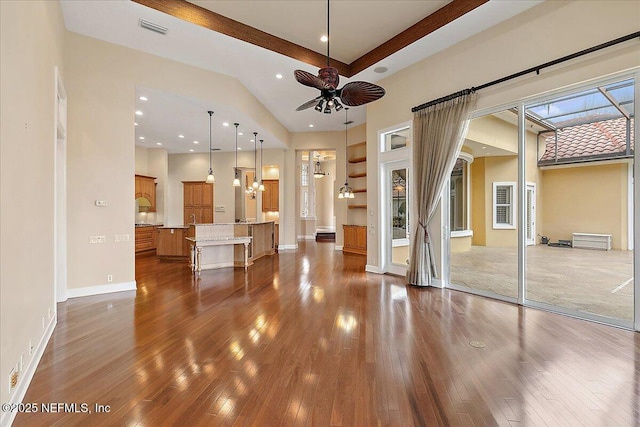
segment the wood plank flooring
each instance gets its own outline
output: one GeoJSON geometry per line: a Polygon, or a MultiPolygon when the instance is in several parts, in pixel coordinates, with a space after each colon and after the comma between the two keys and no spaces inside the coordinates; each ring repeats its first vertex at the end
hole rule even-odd
{"type": "Polygon", "coordinates": [[[18,414],[14,426],[304,426],[494,426],[638,426],[640,422],[640,334],[448,290],[406,287],[403,278],[363,273],[365,257],[336,252],[330,243],[303,242],[298,251],[286,251],[259,260],[246,272],[242,269],[204,270],[199,278],[192,275],[183,262],[161,261],[152,256],[136,260],[138,291],[72,299],[59,305],[59,322],[23,402],[54,402],[110,405],[110,413],[56,413],[18,414]],[[480,341],[485,347],[470,346],[471,341],[480,341]]]}

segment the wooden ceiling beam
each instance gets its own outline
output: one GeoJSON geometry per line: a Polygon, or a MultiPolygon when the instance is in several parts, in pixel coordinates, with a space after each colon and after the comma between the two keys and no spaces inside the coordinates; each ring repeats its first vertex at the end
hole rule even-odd
{"type": "MultiPolygon", "coordinates": [[[[208,29],[278,53],[316,67],[321,68],[326,66],[326,56],[304,47],[275,36],[183,0],[132,0],[135,2],[183,20],[208,29]]],[[[337,69],[340,75],[349,75],[349,65],[331,58],[330,64],[337,69]]]]}
{"type": "MultiPolygon", "coordinates": [[[[326,56],[312,50],[283,39],[183,0],[132,0],[132,1],[194,24],[289,57],[319,68],[326,66],[326,56]]],[[[330,58],[330,64],[337,69],[340,75],[350,77],[362,71],[385,58],[455,20],[487,2],[489,0],[454,0],[443,7],[362,56],[349,64],[330,58]]]]}
{"type": "Polygon", "coordinates": [[[372,50],[354,61],[349,65],[351,76],[356,74],[364,70],[387,57],[417,41],[440,28],[450,23],[487,2],[489,0],[454,0],[446,5],[372,50]]]}

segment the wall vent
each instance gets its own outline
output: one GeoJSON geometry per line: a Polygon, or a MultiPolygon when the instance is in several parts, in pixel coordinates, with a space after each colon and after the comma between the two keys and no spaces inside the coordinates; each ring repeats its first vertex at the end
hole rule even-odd
{"type": "Polygon", "coordinates": [[[139,19],[139,25],[143,28],[165,35],[168,31],[168,28],[159,25],[143,19],[139,19]]]}

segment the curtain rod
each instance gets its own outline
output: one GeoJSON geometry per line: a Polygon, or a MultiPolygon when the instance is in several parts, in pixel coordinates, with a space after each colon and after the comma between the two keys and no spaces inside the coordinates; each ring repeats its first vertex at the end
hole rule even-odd
{"type": "Polygon", "coordinates": [[[639,31],[583,50],[542,64],[501,78],[479,86],[466,89],[433,100],[412,108],[411,111],[414,112],[427,108],[436,104],[448,101],[503,82],[514,79],[533,72],[540,73],[540,70],[581,56],[636,38],[640,37],[640,31],[639,31]]]}

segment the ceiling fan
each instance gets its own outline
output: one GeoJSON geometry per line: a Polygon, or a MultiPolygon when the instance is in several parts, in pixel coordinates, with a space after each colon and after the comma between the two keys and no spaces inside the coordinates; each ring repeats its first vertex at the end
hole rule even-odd
{"type": "Polygon", "coordinates": [[[313,87],[320,90],[321,95],[299,106],[296,111],[304,110],[314,106],[316,111],[323,112],[327,114],[331,113],[332,108],[339,112],[343,107],[338,98],[347,106],[359,106],[376,100],[385,95],[385,90],[380,86],[370,83],[362,81],[356,81],[348,83],[341,88],[338,88],[339,78],[338,70],[330,65],[329,46],[330,42],[329,33],[329,0],[327,0],[327,66],[320,69],[317,76],[302,70],[295,70],[294,75],[297,81],[306,86],[313,87]]]}

